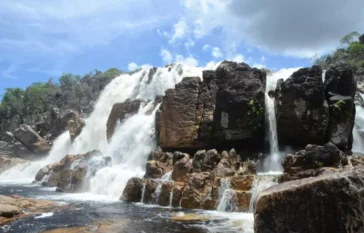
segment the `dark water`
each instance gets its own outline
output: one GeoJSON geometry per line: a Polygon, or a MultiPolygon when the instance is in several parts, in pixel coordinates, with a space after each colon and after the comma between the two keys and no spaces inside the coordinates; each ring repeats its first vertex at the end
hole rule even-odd
{"type": "Polygon", "coordinates": [[[225,232],[229,233],[238,232],[253,232],[250,217],[243,214],[224,213],[201,211],[182,210],[177,208],[172,209],[155,206],[150,206],[128,203],[120,201],[100,200],[87,194],[61,194],[54,191],[54,189],[37,186],[28,185],[24,186],[14,185],[4,185],[0,184],[0,195],[18,195],[41,199],[54,200],[63,204],[71,204],[67,208],[42,215],[38,214],[17,220],[9,225],[0,228],[0,232],[35,233],[61,228],[83,227],[88,226],[88,231],[80,229],[72,232],[93,232],[148,233],[150,232],[171,233],[179,232],[184,233],[190,233],[225,232]],[[175,215],[190,215],[188,214],[203,216],[209,220],[194,222],[176,222],[169,219],[175,215]]]}

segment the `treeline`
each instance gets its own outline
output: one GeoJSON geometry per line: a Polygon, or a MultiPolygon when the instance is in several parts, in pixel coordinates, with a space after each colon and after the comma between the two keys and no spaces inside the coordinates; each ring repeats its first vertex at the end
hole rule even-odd
{"type": "Polygon", "coordinates": [[[8,88],[2,98],[0,106],[0,130],[9,130],[9,123],[16,121],[16,124],[23,123],[26,117],[34,117],[49,111],[55,107],[62,109],[73,109],[78,111],[81,113],[88,113],[92,110],[93,106],[89,101],[96,101],[100,92],[113,79],[124,72],[116,68],[112,68],[104,72],[95,70],[83,76],[66,73],[59,78],[58,82],[54,82],[52,78],[46,83],[34,83],[24,90],[19,88],[8,88]]]}
{"type": "Polygon", "coordinates": [[[364,68],[364,43],[359,41],[360,33],[356,32],[351,32],[343,37],[340,41],[341,46],[337,50],[331,54],[328,54],[316,59],[314,63],[317,65],[320,65],[324,67],[328,66],[330,64],[342,62],[346,63],[350,65],[356,69],[364,68]]]}

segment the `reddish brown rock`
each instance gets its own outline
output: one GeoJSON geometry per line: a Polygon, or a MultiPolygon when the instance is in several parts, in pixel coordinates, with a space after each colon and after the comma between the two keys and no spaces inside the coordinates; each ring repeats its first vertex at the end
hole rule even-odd
{"type": "Polygon", "coordinates": [[[124,188],[122,196],[119,198],[122,200],[132,202],[140,202],[142,197],[142,191],[144,184],[143,185],[143,180],[139,178],[134,177],[130,179],[129,179],[125,188],[124,188]]]}

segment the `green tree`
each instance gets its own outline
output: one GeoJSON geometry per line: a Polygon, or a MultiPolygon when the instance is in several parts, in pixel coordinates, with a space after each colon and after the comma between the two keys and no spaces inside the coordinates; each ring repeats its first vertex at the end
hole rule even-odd
{"type": "Polygon", "coordinates": [[[348,45],[356,39],[356,38],[360,36],[360,34],[358,32],[354,31],[344,36],[340,41],[341,44],[344,45],[348,45]]]}

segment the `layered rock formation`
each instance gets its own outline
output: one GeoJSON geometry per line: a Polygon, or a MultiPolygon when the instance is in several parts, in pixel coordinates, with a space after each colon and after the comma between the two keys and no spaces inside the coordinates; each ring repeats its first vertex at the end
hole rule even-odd
{"type": "Polygon", "coordinates": [[[215,150],[203,151],[198,151],[192,158],[189,154],[178,152],[171,153],[163,152],[159,147],[153,154],[154,161],[148,161],[145,177],[142,179],[135,177],[129,180],[126,187],[123,192],[121,199],[133,202],[141,202],[166,206],[170,205],[176,207],[206,209],[212,210],[218,208],[223,210],[240,211],[248,211],[251,197],[251,189],[256,178],[256,172],[255,163],[251,161],[240,162],[240,156],[233,150],[219,153],[215,150]],[[154,165],[152,170],[151,165],[158,164],[158,170],[154,165]],[[223,197],[224,195],[229,195],[229,200],[223,197]]]}
{"type": "Polygon", "coordinates": [[[158,145],[165,149],[180,149],[184,150],[211,147],[226,148],[230,147],[242,148],[240,147],[250,148],[260,144],[264,139],[264,94],[266,74],[260,70],[252,68],[245,64],[225,61],[214,71],[203,71],[203,82],[197,77],[192,77],[184,78],[181,83],[177,84],[175,88],[167,91],[162,104],[156,116],[156,125],[158,145]]]}
{"type": "Polygon", "coordinates": [[[347,151],[351,151],[352,141],[352,130],[354,125],[355,113],[354,99],[356,91],[356,83],[353,71],[349,66],[338,66],[329,67],[326,73],[325,82],[322,81],[322,70],[318,65],[311,68],[300,69],[285,81],[280,80],[277,85],[276,97],[277,130],[280,144],[302,146],[310,143],[322,145],[327,142],[331,142],[341,149],[347,151]]]}

